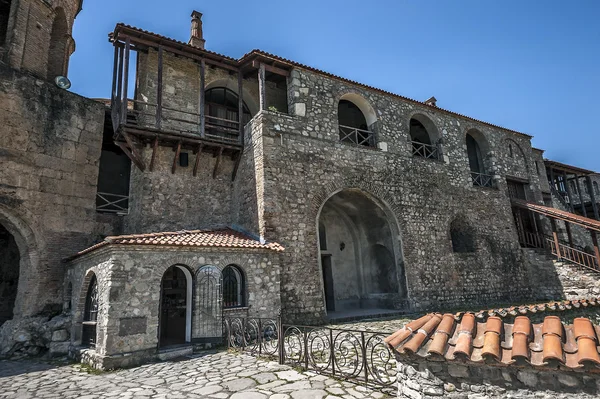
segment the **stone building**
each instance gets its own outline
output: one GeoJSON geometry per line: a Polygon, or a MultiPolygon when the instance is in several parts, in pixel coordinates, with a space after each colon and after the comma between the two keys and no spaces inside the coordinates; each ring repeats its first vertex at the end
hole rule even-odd
{"type": "MultiPolygon", "coordinates": [[[[1,256],[6,296],[16,303],[0,311],[8,321],[0,329],[0,353],[50,346],[55,352],[68,346],[87,361],[101,368],[124,366],[191,349],[188,344],[207,344],[219,339],[221,314],[268,316],[281,314],[286,322],[318,323],[342,317],[505,303],[561,295],[560,281],[547,265],[534,260],[524,248],[559,230],[545,218],[556,219],[542,203],[550,190],[542,152],[531,147],[531,136],[439,108],[434,97],[423,102],[396,95],[258,50],[235,59],[205,49],[200,13],[193,12],[190,42],[185,43],[119,23],[109,37],[115,51],[111,103],[85,99],[53,86],[55,62],[46,57],[44,67],[13,60],[30,60],[26,26],[20,19],[24,9],[36,10],[42,2],[13,1],[8,18],[0,107],[0,118],[16,132],[1,134],[0,160],[9,172],[0,182],[0,239],[7,241],[1,256]],[[64,315],[45,322],[60,306],[64,315]]],[[[66,74],[69,55],[75,46],[67,33],[60,45],[45,41],[48,53],[65,55],[60,74],[66,74]]],[[[70,31],[79,3],[46,14],[48,19],[67,17],[65,32],[70,31]]],[[[560,218],[595,232],[600,225],[568,212],[560,218]]]]}

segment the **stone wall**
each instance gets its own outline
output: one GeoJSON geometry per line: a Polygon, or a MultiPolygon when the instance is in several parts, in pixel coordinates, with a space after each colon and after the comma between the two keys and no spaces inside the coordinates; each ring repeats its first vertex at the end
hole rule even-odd
{"type": "Polygon", "coordinates": [[[252,317],[268,317],[278,313],[280,306],[279,290],[280,278],[279,254],[262,250],[222,250],[173,248],[154,250],[142,247],[102,249],[72,262],[68,278],[74,288],[72,308],[73,312],[72,344],[75,348],[81,344],[81,326],[86,295],[92,272],[97,276],[99,292],[99,309],[97,325],[97,344],[93,355],[85,355],[100,368],[121,367],[143,362],[155,357],[158,344],[159,308],[161,299],[161,283],[164,272],[172,265],[182,265],[191,271],[194,280],[191,342],[204,338],[202,325],[206,320],[206,315],[201,314],[199,300],[200,292],[198,272],[202,266],[211,265],[221,270],[229,264],[235,264],[244,272],[246,280],[248,308],[240,311],[252,317]]]}
{"type": "Polygon", "coordinates": [[[411,357],[396,355],[398,371],[398,398],[420,399],[444,397],[449,398],[541,398],[545,399],[564,398],[596,398],[600,392],[600,376],[596,373],[567,371],[556,368],[540,369],[535,369],[525,366],[496,367],[482,363],[461,364],[453,362],[423,360],[411,357]]]}
{"type": "Polygon", "coordinates": [[[0,222],[15,238],[20,254],[20,274],[15,316],[31,316],[43,310],[59,309],[62,298],[63,265],[60,261],[91,244],[91,233],[94,227],[96,185],[104,119],[104,105],[58,88],[35,78],[0,65],[0,123],[3,127],[0,133],[0,169],[2,173],[0,184],[0,222]]]}

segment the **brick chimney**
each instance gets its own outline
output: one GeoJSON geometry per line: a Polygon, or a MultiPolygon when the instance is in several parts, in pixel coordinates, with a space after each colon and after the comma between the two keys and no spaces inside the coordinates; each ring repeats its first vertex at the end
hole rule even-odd
{"type": "Polygon", "coordinates": [[[201,17],[202,19],[202,13],[195,11],[193,11],[191,15],[192,18],[191,23],[191,36],[189,42],[190,45],[201,49],[205,49],[205,41],[203,38],[202,22],[201,17]]]}

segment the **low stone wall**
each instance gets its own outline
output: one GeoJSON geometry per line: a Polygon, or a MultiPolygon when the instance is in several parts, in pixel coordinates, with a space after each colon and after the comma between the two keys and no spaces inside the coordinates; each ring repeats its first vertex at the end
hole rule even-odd
{"type": "Polygon", "coordinates": [[[551,398],[597,398],[600,393],[600,373],[592,373],[587,370],[581,372],[565,371],[559,368],[535,369],[529,366],[515,367],[498,367],[482,363],[459,364],[452,362],[423,360],[396,354],[398,369],[398,397],[414,399],[437,398],[443,397],[450,398],[551,398]]]}
{"type": "Polygon", "coordinates": [[[70,334],[71,320],[69,315],[60,315],[50,319],[47,317],[29,317],[13,319],[6,322],[0,327],[0,358],[19,358],[27,356],[35,356],[46,355],[52,357],[67,355],[70,345],[70,334]]]}

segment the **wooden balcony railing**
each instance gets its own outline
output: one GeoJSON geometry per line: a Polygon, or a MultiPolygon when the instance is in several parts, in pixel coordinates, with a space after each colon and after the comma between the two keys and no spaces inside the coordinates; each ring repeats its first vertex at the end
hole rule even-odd
{"type": "Polygon", "coordinates": [[[435,145],[427,144],[415,141],[411,141],[412,147],[412,155],[415,156],[422,157],[428,159],[432,159],[439,160],[439,148],[435,145]]]}
{"type": "Polygon", "coordinates": [[[560,260],[562,260],[579,265],[595,271],[600,272],[600,265],[599,265],[595,255],[580,250],[559,242],[557,248],[556,242],[552,239],[546,237],[546,242],[548,247],[555,256],[560,260]]]}
{"type": "Polygon", "coordinates": [[[487,187],[491,188],[494,186],[493,183],[493,177],[490,175],[485,174],[476,172],[471,172],[471,179],[474,186],[487,187]]]}
{"type": "Polygon", "coordinates": [[[96,209],[98,212],[102,212],[124,214],[128,214],[128,206],[129,196],[114,194],[109,193],[97,192],[96,201],[96,209]]]}
{"type": "Polygon", "coordinates": [[[351,143],[358,145],[368,146],[375,147],[375,140],[374,133],[370,131],[342,125],[339,125],[340,141],[344,142],[351,143]]]}

